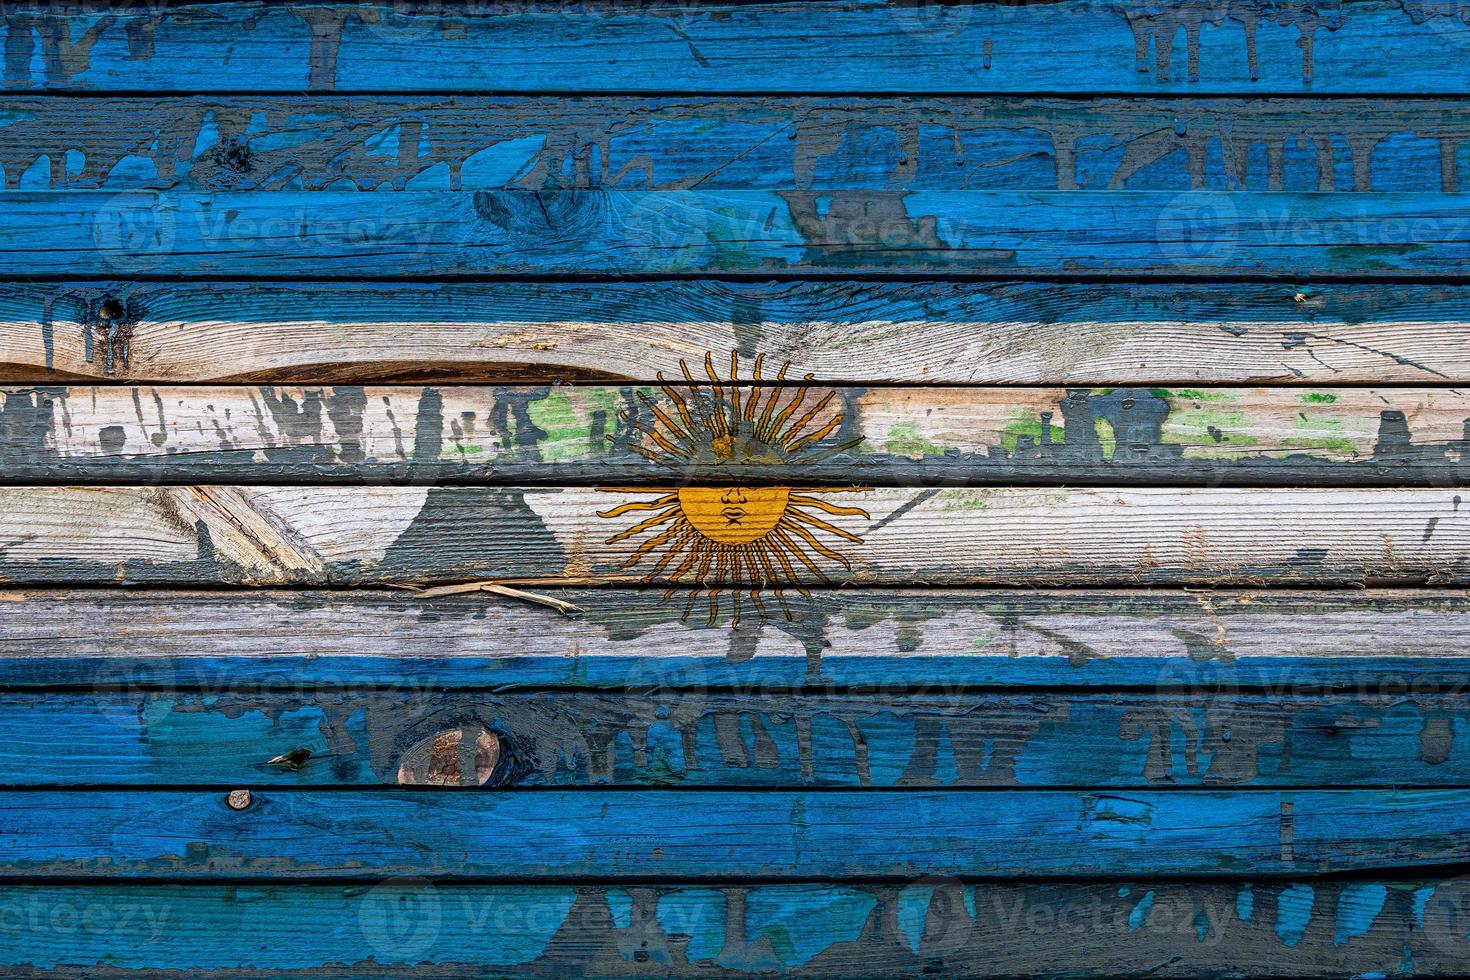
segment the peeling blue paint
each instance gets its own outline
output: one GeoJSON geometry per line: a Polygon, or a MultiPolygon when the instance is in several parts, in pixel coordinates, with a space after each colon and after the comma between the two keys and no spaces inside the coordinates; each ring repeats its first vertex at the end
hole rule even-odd
{"type": "Polygon", "coordinates": [[[1128,922],[1129,931],[1135,931],[1142,927],[1146,921],[1149,912],[1153,905],[1155,898],[1155,892],[1151,890],[1146,892],[1129,913],[1128,922]]]}
{"type": "Polygon", "coordinates": [[[1314,889],[1310,885],[1298,884],[1285,888],[1278,897],[1277,915],[1275,927],[1276,933],[1286,947],[1295,947],[1300,941],[1311,919],[1315,897],[1314,889]]]}
{"type": "Polygon", "coordinates": [[[1236,900],[1236,914],[1241,921],[1250,922],[1252,918],[1254,897],[1251,884],[1243,884],[1237,893],[1236,900]]]}
{"type": "Polygon", "coordinates": [[[1384,907],[1388,893],[1386,886],[1379,884],[1351,884],[1343,888],[1338,899],[1334,945],[1342,945],[1354,937],[1367,933],[1384,907]]]}

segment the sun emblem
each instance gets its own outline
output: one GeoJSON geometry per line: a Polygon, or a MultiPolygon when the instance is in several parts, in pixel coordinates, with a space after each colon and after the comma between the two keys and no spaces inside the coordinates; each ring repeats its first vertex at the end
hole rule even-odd
{"type": "MultiPolygon", "coordinates": [[[[803,575],[824,584],[830,581],[824,568],[852,566],[840,549],[844,543],[862,544],[862,537],[825,517],[870,519],[866,510],[827,501],[830,494],[861,492],[861,488],[797,488],[743,484],[718,487],[606,488],[614,492],[652,494],[653,498],[626,503],[597,514],[609,520],[637,514],[635,524],[605,539],[611,545],[646,536],[620,565],[625,569],[645,565],[644,581],[691,585],[683,613],[686,619],[701,596],[709,602],[708,623],[716,623],[725,594],[729,596],[733,626],[739,625],[744,597],[764,619],[766,610],[761,593],[769,589],[787,620],[792,618],[782,587],[809,595],[797,582],[803,575]]],[[[638,396],[647,414],[631,421],[626,411],[620,417],[643,441],[632,448],[654,463],[675,470],[694,465],[744,464],[795,465],[810,463],[852,447],[856,442],[831,444],[845,417],[832,407],[833,392],[814,398],[808,385],[747,388],[751,382],[786,382],[790,364],[783,364],[773,379],[762,376],[763,356],[756,356],[749,381],[739,381],[739,355],[732,352],[728,379],[720,379],[709,354],[704,359],[705,380],[696,379],[682,360],[680,366],[689,392],[674,389],[658,374],[665,405],[641,391],[638,396]]]]}

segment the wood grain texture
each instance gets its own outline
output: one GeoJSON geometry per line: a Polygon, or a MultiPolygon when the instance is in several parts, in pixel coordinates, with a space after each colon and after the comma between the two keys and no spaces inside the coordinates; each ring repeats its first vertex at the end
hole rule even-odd
{"type": "Polygon", "coordinates": [[[1470,160],[1459,148],[1470,136],[1470,110],[1453,99],[1133,99],[739,98],[485,98],[236,96],[75,100],[11,96],[0,100],[0,167],[6,190],[466,190],[600,188],[667,190],[975,190],[1458,191],[1470,181],[1470,160]]]}
{"type": "Polygon", "coordinates": [[[1337,687],[1367,693],[1421,695],[1441,687],[1461,692],[1470,663],[1470,598],[1461,590],[1305,592],[1134,590],[1127,591],[839,590],[792,598],[794,617],[748,618],[732,629],[728,603],[714,626],[649,590],[545,589],[579,606],[581,618],[569,619],[549,609],[481,594],[424,599],[399,592],[176,592],[109,590],[0,592],[0,682],[10,688],[73,685],[146,689],[178,687],[208,692],[285,691],[304,697],[380,685],[417,689],[561,687],[630,690],[719,686],[745,690],[847,687],[946,694],[969,685],[1199,691],[1263,690],[1283,698],[1337,687]]]}
{"type": "Polygon", "coordinates": [[[280,284],[139,284],[117,281],[58,285],[0,284],[0,377],[32,383],[74,378],[168,382],[270,381],[318,383],[605,379],[651,382],[659,371],[678,378],[681,360],[698,365],[709,351],[793,362],[793,372],[832,382],[1085,385],[1228,384],[1409,384],[1470,383],[1470,359],[1462,337],[1470,325],[1470,287],[1366,284],[1205,284],[721,282],[624,283],[280,284]]]}
{"type": "Polygon", "coordinates": [[[1158,787],[1464,786],[1470,783],[1470,762],[1459,735],[1470,714],[1466,693],[1405,695],[1217,695],[1205,700],[1194,693],[993,695],[727,693],[695,689],[603,695],[560,691],[438,693],[414,690],[289,692],[245,689],[212,692],[145,691],[0,695],[0,743],[5,744],[4,786],[280,786],[731,787],[1158,787]]]}
{"type": "Polygon", "coordinates": [[[1462,862],[1470,837],[1463,817],[1470,790],[1120,791],[965,790],[761,791],[573,790],[449,792],[275,789],[257,791],[246,810],[233,809],[222,792],[37,790],[0,792],[0,876],[23,877],[296,879],[353,877],[370,881],[396,875],[516,879],[625,878],[677,880],[807,878],[1035,877],[1272,876],[1436,868],[1462,862]]]}
{"type": "Polygon", "coordinates": [[[1411,958],[1415,977],[1458,977],[1466,956],[1463,879],[1375,880],[1361,878],[1246,882],[964,883],[947,878],[889,884],[752,885],[730,881],[701,885],[469,885],[411,880],[385,882],[374,887],[311,885],[9,885],[0,965],[17,978],[132,977],[178,971],[203,980],[278,977],[557,977],[575,973],[620,978],[662,973],[727,978],[795,971],[808,977],[885,979],[929,975],[999,979],[1026,976],[1113,978],[1253,976],[1335,978],[1393,972],[1411,958]],[[69,927],[71,913],[90,913],[91,929],[69,927]]]}
{"type": "Polygon", "coordinates": [[[1470,266],[1470,205],[1457,193],[1393,192],[1354,196],[1283,192],[1148,191],[872,190],[810,191],[714,190],[567,190],[407,191],[366,198],[356,191],[132,191],[114,195],[51,191],[7,191],[0,217],[0,275],[16,277],[209,276],[398,278],[436,276],[802,274],[1020,275],[1357,277],[1456,276],[1470,266]]]}
{"type": "Polygon", "coordinates": [[[0,481],[97,483],[274,482],[596,483],[605,481],[795,483],[860,479],[873,486],[1029,482],[1239,485],[1455,485],[1470,481],[1470,392],[1455,389],[1289,388],[820,388],[706,385],[675,386],[367,387],[53,387],[0,389],[0,481]],[[808,427],[813,434],[836,418],[833,431],[798,450],[722,458],[714,445],[661,457],[656,439],[667,436],[681,404],[704,404],[729,414],[739,402],[828,404],[808,427]]]}
{"type": "Polygon", "coordinates": [[[0,581],[11,584],[404,584],[485,578],[535,584],[666,583],[695,587],[684,608],[717,617],[720,600],[709,592],[745,588],[807,585],[1146,584],[1459,584],[1470,581],[1470,508],[1454,490],[900,488],[795,490],[729,487],[679,489],[369,487],[17,487],[0,490],[0,581]]]}
{"type": "Polygon", "coordinates": [[[1223,5],[1185,1],[1161,10],[1122,2],[1078,0],[1028,5],[990,4],[916,7],[887,1],[858,4],[805,0],[762,4],[520,6],[504,4],[406,9],[386,4],[191,4],[180,7],[49,7],[23,3],[5,12],[4,85],[11,89],[61,91],[675,91],[708,93],[811,92],[955,92],[1464,93],[1462,23],[1459,8],[1434,4],[1349,0],[1320,12],[1315,4],[1239,0],[1223,5]]]}

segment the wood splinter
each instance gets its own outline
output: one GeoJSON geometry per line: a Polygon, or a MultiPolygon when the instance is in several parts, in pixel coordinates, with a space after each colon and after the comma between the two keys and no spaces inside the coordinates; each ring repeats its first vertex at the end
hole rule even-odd
{"type": "Polygon", "coordinates": [[[583,610],[574,604],[549,596],[518,589],[491,581],[477,581],[440,586],[424,587],[409,585],[395,586],[411,592],[422,598],[435,598],[443,596],[482,592],[498,595],[529,602],[555,609],[566,616],[571,617],[581,614],[583,610]]]}

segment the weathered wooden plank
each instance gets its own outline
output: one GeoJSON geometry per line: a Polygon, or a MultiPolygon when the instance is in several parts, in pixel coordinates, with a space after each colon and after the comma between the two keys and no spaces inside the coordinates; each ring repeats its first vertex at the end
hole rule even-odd
{"type": "Polygon", "coordinates": [[[0,581],[11,584],[88,583],[343,585],[493,579],[533,584],[670,584],[693,587],[676,601],[713,619],[722,605],[782,616],[780,589],[805,585],[1168,584],[1461,584],[1470,581],[1470,508],[1455,490],[1342,490],[1106,488],[792,488],[731,486],[664,488],[253,487],[249,486],[0,488],[0,581]],[[769,607],[748,592],[765,590],[769,607]]]}
{"type": "Polygon", "coordinates": [[[562,190],[406,191],[367,198],[355,191],[133,191],[114,195],[53,191],[8,191],[0,215],[0,275],[23,277],[142,275],[157,276],[334,276],[364,278],[503,275],[913,274],[1174,276],[1225,277],[1242,275],[1376,277],[1461,275],[1470,265],[1470,206],[1460,194],[1393,192],[1355,196],[1287,192],[918,190],[666,190],[562,190]]]}
{"type": "Polygon", "coordinates": [[[780,387],[713,384],[700,386],[346,387],[57,387],[0,389],[0,480],[114,483],[314,481],[332,483],[410,480],[450,483],[739,481],[761,483],[843,481],[858,473],[866,484],[916,485],[1028,482],[1241,485],[1453,485],[1470,481],[1470,391],[1451,389],[1028,388],[780,387]],[[682,441],[679,408],[698,405],[741,419],[750,405],[826,405],[804,430],[819,437],[789,452],[769,432],[763,441],[750,418],[751,446],[731,459],[712,430],[682,441]]]}
{"type": "Polygon", "coordinates": [[[963,686],[1263,690],[1287,697],[1326,687],[1417,695],[1443,685],[1461,691],[1470,668],[1470,600],[1463,591],[1250,592],[841,590],[788,597],[794,618],[746,616],[732,629],[728,602],[712,627],[703,614],[681,619],[683,604],[648,590],[547,589],[583,610],[579,618],[482,594],[424,599],[397,592],[132,592],[120,590],[0,592],[0,682],[9,687],[68,685],[189,688],[215,692],[272,689],[308,693],[376,685],[443,688],[528,687],[626,688],[727,686],[748,689],[863,685],[944,693],[963,686]]]}
{"type": "Polygon", "coordinates": [[[737,351],[748,361],[763,352],[771,363],[793,362],[793,373],[835,382],[1117,384],[1272,383],[1296,384],[1470,382],[1470,356],[1462,339],[1470,324],[1470,289],[1464,286],[1224,284],[713,282],[653,283],[250,284],[12,283],[0,285],[0,377],[27,382],[84,377],[166,382],[277,381],[318,383],[383,381],[607,379],[651,382],[659,370],[677,378],[681,361],[699,365],[707,353],[737,351]]]}
{"type": "Polygon", "coordinates": [[[882,978],[931,974],[980,978],[1052,976],[1107,978],[1255,976],[1332,978],[1391,974],[1411,960],[1415,977],[1458,977],[1466,959],[1463,879],[1414,881],[1347,879],[1229,882],[1142,881],[1044,884],[966,883],[947,878],[894,884],[562,886],[436,884],[415,878],[367,887],[315,885],[7,885],[0,963],[13,978],[125,977],[179,971],[202,980],[265,976],[356,977],[568,976],[641,977],[654,972],[727,978],[793,970],[810,977],[882,978]]]}
{"type": "Polygon", "coordinates": [[[1120,0],[942,6],[814,1],[774,3],[626,4],[608,1],[574,6],[500,4],[403,8],[387,4],[200,4],[151,6],[17,4],[5,12],[4,83],[8,89],[61,91],[318,91],[831,92],[1158,92],[1464,93],[1462,19],[1455,5],[1347,0],[1320,12],[1315,4],[1235,0],[1224,5],[1187,0],[1160,10],[1120,0]]]}
{"type": "Polygon", "coordinates": [[[425,877],[710,879],[926,877],[931,875],[996,876],[1267,876],[1430,868],[1463,862],[1470,839],[1470,790],[1045,791],[1041,790],[851,791],[576,790],[448,792],[276,789],[256,791],[248,807],[237,809],[218,791],[33,790],[0,792],[0,877],[277,878],[421,876],[425,877]]]}
{"type": "Polygon", "coordinates": [[[1467,694],[1355,695],[1114,694],[891,694],[832,696],[765,691],[739,694],[693,689],[621,694],[442,692],[398,690],[304,693],[253,690],[207,692],[153,691],[0,695],[0,739],[7,760],[0,782],[7,786],[344,786],[402,785],[754,787],[852,786],[1041,787],[1253,786],[1470,786],[1470,756],[1455,739],[1470,713],[1467,694]]]}
{"type": "Polygon", "coordinates": [[[0,186],[13,190],[462,190],[600,188],[683,190],[907,189],[1326,191],[1457,191],[1470,182],[1470,158],[1459,150],[1470,137],[1470,108],[1460,101],[1411,99],[1091,100],[890,98],[604,98],[218,97],[72,100],[13,96],[0,100],[0,186]]]}

